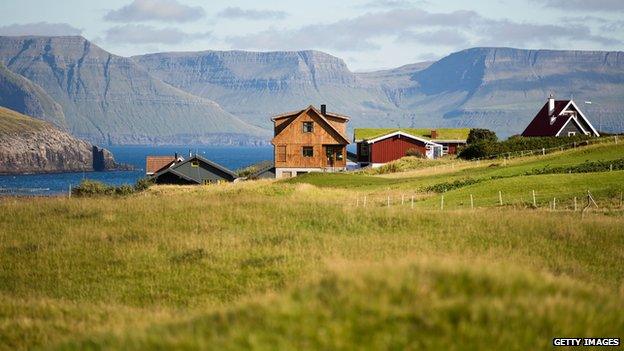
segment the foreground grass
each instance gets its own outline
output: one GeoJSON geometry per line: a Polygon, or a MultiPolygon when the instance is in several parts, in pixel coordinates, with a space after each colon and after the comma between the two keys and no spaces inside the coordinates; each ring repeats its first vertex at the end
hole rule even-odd
{"type": "Polygon", "coordinates": [[[624,220],[620,215],[608,216],[597,214],[582,219],[576,214],[504,209],[449,212],[414,210],[404,207],[369,209],[351,207],[351,192],[299,184],[257,182],[216,186],[180,188],[158,187],[149,193],[122,198],[0,200],[0,349],[56,348],[75,349],[251,348],[270,349],[314,348],[318,349],[385,348],[510,348],[521,349],[546,347],[554,335],[616,335],[624,330],[624,322],[618,308],[624,301],[624,250],[624,220]]]}

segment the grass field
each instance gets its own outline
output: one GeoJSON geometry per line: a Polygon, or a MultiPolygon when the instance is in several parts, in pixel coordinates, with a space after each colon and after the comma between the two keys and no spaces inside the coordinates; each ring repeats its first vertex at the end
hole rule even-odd
{"type": "Polygon", "coordinates": [[[605,160],[621,158],[623,148],[602,146],[519,160],[497,166],[469,164],[381,176],[359,174],[306,176],[286,182],[261,181],[198,187],[157,187],[129,197],[0,199],[0,349],[125,350],[166,349],[451,349],[542,349],[550,347],[553,337],[572,336],[624,337],[624,217],[616,202],[624,172],[525,176],[526,171],[545,164],[575,164],[598,157],[605,160]],[[542,192],[547,186],[562,193],[590,187],[605,211],[592,211],[582,219],[579,212],[532,209],[519,205],[480,204],[473,211],[458,203],[468,194],[485,194],[503,189],[505,194],[523,197],[532,187],[542,192]],[[398,195],[410,189],[417,197],[416,209],[406,205],[355,207],[355,197],[398,195]],[[420,192],[421,187],[468,177],[481,180],[477,183],[446,192],[449,210],[435,208],[440,194],[420,192]]]}

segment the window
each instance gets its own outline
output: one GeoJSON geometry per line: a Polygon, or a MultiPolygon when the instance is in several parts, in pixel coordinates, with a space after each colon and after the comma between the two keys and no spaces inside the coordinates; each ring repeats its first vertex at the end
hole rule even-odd
{"type": "Polygon", "coordinates": [[[368,156],[369,154],[369,145],[366,143],[361,143],[360,150],[361,156],[368,156]]]}
{"type": "Polygon", "coordinates": [[[277,162],[286,162],[286,147],[285,145],[281,145],[277,147],[277,162]]]}
{"type": "Polygon", "coordinates": [[[575,136],[576,134],[576,132],[568,132],[568,136],[575,136]]]}
{"type": "Polygon", "coordinates": [[[303,122],[303,132],[306,133],[312,133],[313,131],[313,126],[314,128],[313,122],[309,122],[303,122]]]}
{"type": "Polygon", "coordinates": [[[195,168],[199,167],[199,162],[197,161],[192,161],[191,163],[191,167],[195,168]]]}
{"type": "Polygon", "coordinates": [[[336,149],[336,160],[340,160],[339,161],[343,160],[343,153],[342,149],[336,149]]]}
{"type": "Polygon", "coordinates": [[[304,146],[302,149],[302,153],[303,157],[313,157],[313,147],[309,146],[304,146]]]}
{"type": "Polygon", "coordinates": [[[442,154],[445,155],[449,153],[449,146],[447,145],[443,145],[442,150],[442,154]]]}

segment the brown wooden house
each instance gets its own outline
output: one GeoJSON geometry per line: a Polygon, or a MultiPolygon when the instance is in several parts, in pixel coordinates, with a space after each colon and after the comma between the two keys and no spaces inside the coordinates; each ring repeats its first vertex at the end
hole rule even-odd
{"type": "Polygon", "coordinates": [[[320,111],[312,105],[302,110],[286,113],[273,117],[274,127],[274,139],[273,137],[275,168],[276,178],[293,177],[303,173],[318,171],[337,171],[346,169],[346,147],[349,143],[346,133],[346,123],[350,120],[346,116],[327,112],[325,105],[321,105],[320,111]]]}

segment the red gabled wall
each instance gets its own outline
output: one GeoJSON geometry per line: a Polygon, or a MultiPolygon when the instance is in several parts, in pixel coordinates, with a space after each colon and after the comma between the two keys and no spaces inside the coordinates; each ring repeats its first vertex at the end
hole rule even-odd
{"type": "Polygon", "coordinates": [[[397,135],[393,137],[382,140],[370,145],[371,151],[371,163],[385,163],[402,158],[406,155],[407,150],[412,149],[417,149],[421,154],[425,155],[426,151],[425,144],[420,141],[411,139],[404,136],[397,135]]]}

